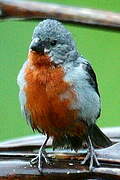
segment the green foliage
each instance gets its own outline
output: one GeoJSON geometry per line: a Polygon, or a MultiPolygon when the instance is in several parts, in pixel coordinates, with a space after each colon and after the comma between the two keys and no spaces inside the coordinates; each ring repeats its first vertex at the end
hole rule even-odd
{"type": "MultiPolygon", "coordinates": [[[[0,32],[1,36],[0,41],[0,97],[0,120],[1,124],[0,129],[0,139],[9,139],[15,137],[32,134],[32,131],[30,127],[28,127],[24,119],[21,114],[18,99],[18,88],[16,82],[16,78],[19,71],[24,61],[27,57],[27,52],[31,37],[34,26],[39,22],[34,22],[10,21],[6,21],[0,22],[0,32]]],[[[106,31],[106,30],[90,28],[80,26],[66,25],[66,26],[72,33],[76,42],[77,46],[79,50],[92,64],[97,75],[102,101],[102,113],[101,117],[99,121],[99,125],[104,126],[115,126],[119,125],[120,111],[120,87],[119,83],[120,73],[120,52],[119,48],[120,40],[120,36],[118,32],[106,31]]],[[[97,1],[99,0],[90,0],[72,1],[64,0],[66,1],[56,0],[44,0],[44,2],[54,2],[67,5],[72,5],[102,9],[118,11],[120,10],[120,0],[109,0],[109,3],[105,0],[97,1]]]]}

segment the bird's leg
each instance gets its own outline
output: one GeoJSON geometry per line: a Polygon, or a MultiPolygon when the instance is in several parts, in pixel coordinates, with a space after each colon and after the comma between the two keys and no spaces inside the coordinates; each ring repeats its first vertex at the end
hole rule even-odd
{"type": "Polygon", "coordinates": [[[32,159],[30,163],[33,165],[37,164],[38,166],[39,171],[42,173],[42,170],[43,160],[48,164],[50,164],[50,162],[47,156],[47,154],[45,150],[45,147],[47,142],[49,138],[49,136],[47,136],[43,144],[40,148],[39,153],[36,157],[32,159]]]}
{"type": "Polygon", "coordinates": [[[91,141],[90,136],[88,136],[88,143],[89,147],[88,145],[88,150],[87,154],[85,158],[81,163],[83,165],[87,164],[88,162],[89,164],[89,169],[91,172],[94,164],[94,163],[98,166],[100,166],[100,164],[97,159],[95,151],[91,141]]]}

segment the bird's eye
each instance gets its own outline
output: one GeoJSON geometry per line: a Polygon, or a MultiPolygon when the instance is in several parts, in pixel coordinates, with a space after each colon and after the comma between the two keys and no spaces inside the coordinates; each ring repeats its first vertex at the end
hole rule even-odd
{"type": "Polygon", "coordinates": [[[52,45],[50,46],[55,46],[57,44],[57,40],[52,40],[50,44],[52,45]]]}

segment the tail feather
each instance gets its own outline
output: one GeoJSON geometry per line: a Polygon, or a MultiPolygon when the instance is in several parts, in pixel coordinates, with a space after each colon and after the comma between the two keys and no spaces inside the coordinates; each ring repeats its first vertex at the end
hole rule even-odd
{"type": "Polygon", "coordinates": [[[88,130],[88,132],[86,132],[86,137],[85,135],[83,136],[77,136],[65,135],[58,138],[54,138],[53,141],[52,146],[53,144],[53,150],[57,148],[61,148],[74,150],[77,151],[83,147],[83,143],[87,140],[87,136],[89,135],[91,139],[92,143],[95,148],[103,148],[111,146],[113,143],[100,129],[96,124],[92,125],[88,130]]]}
{"type": "Polygon", "coordinates": [[[100,129],[95,123],[94,125],[91,125],[93,126],[89,128],[89,133],[93,146],[97,148],[98,147],[99,148],[103,148],[111,146],[113,143],[100,129]]]}
{"type": "Polygon", "coordinates": [[[53,147],[53,150],[57,148],[71,149],[72,150],[78,151],[82,146],[83,141],[83,137],[75,136],[74,136],[67,135],[63,136],[59,138],[56,139],[55,137],[53,140],[53,145],[52,143],[53,147]]]}

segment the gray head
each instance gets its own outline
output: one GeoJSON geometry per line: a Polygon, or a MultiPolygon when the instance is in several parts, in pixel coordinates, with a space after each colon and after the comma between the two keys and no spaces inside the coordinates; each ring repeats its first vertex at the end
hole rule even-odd
{"type": "Polygon", "coordinates": [[[34,31],[33,34],[32,41],[30,45],[30,49],[31,49],[34,51],[40,52],[40,53],[44,54],[44,53],[49,55],[54,63],[59,64],[65,63],[65,61],[70,61],[77,58],[78,54],[77,55],[75,44],[73,39],[72,38],[71,33],[67,31],[67,30],[61,23],[56,20],[48,19],[46,19],[38,24],[38,26],[36,26],[34,31]]]}

